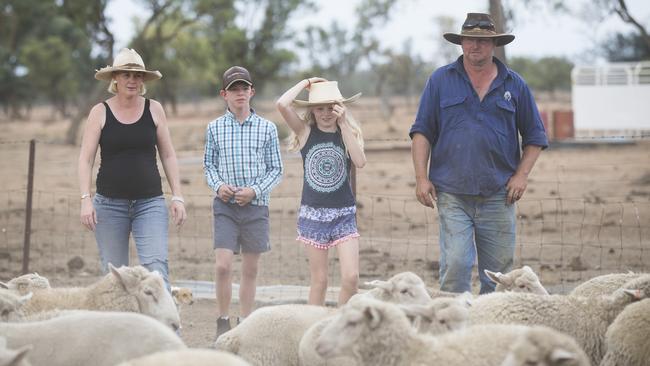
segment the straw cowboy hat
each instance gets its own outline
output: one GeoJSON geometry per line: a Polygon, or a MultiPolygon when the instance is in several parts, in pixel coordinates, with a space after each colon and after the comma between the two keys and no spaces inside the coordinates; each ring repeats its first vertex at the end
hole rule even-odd
{"type": "Polygon", "coordinates": [[[144,75],[143,81],[148,81],[160,79],[162,75],[159,71],[155,70],[155,71],[146,70],[144,63],[140,55],[134,49],[123,48],[115,57],[112,66],[107,66],[95,71],[95,77],[97,80],[110,81],[112,78],[112,73],[116,71],[129,71],[142,72],[144,75]]]}
{"type": "Polygon", "coordinates": [[[449,42],[460,45],[462,37],[491,38],[495,39],[496,46],[503,46],[513,41],[515,36],[511,34],[501,33],[497,33],[494,23],[490,15],[483,13],[468,13],[465,21],[462,26],[460,34],[454,33],[444,33],[443,36],[449,42]]]}
{"type": "Polygon", "coordinates": [[[353,102],[359,98],[362,93],[358,93],[349,98],[344,98],[338,88],[338,81],[325,81],[311,84],[309,94],[308,101],[300,100],[295,100],[292,102],[298,106],[309,106],[338,103],[343,103],[345,104],[353,102]]]}

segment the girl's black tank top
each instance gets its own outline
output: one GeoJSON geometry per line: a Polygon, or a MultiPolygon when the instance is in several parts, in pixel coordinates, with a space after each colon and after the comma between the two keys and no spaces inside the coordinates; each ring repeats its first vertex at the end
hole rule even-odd
{"type": "Polygon", "coordinates": [[[161,179],[157,165],[156,155],[157,129],[150,111],[150,99],[145,99],[144,110],[139,120],[131,124],[124,124],[117,120],[107,103],[103,102],[106,109],[106,120],[101,132],[99,143],[101,160],[97,178],[97,193],[110,198],[137,199],[149,198],[162,195],[161,179]]]}

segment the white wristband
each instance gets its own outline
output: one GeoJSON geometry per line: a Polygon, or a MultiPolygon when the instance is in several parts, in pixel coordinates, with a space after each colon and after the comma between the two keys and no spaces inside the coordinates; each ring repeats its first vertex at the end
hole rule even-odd
{"type": "Polygon", "coordinates": [[[185,202],[183,198],[184,197],[178,196],[172,196],[171,199],[172,202],[176,201],[181,203],[184,204],[185,202]]]}
{"type": "Polygon", "coordinates": [[[90,198],[91,196],[91,194],[89,193],[85,193],[81,195],[80,198],[82,200],[84,200],[86,198],[90,198]]]}

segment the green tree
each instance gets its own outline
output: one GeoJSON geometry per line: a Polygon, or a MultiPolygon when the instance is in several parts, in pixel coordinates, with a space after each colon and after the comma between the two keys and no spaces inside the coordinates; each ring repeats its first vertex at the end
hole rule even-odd
{"type": "Polygon", "coordinates": [[[571,86],[571,71],[574,65],[568,60],[561,57],[546,57],[538,59],[534,59],[523,57],[512,57],[510,63],[510,67],[521,75],[532,89],[536,91],[543,91],[570,90],[571,86]]]}

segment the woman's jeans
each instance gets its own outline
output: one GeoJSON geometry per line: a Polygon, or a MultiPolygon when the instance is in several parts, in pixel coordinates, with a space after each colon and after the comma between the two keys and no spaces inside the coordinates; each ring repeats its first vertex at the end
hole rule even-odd
{"type": "Polygon", "coordinates": [[[481,294],[494,291],[495,285],[484,273],[484,269],[505,273],[511,270],[513,262],[516,228],[515,205],[506,205],[506,189],[502,189],[490,197],[486,197],[438,192],[437,199],[440,227],[440,277],[441,291],[460,292],[471,291],[471,277],[473,264],[478,258],[478,269],[481,286],[479,290],[481,294]]]}
{"type": "Polygon", "coordinates": [[[97,222],[95,234],[104,273],[108,273],[108,262],[117,267],[129,265],[129,235],[132,234],[135,243],[140,264],[151,271],[158,271],[162,276],[169,291],[168,270],[168,210],[163,196],[134,200],[109,198],[96,193],[92,201],[97,215],[97,222]]]}

